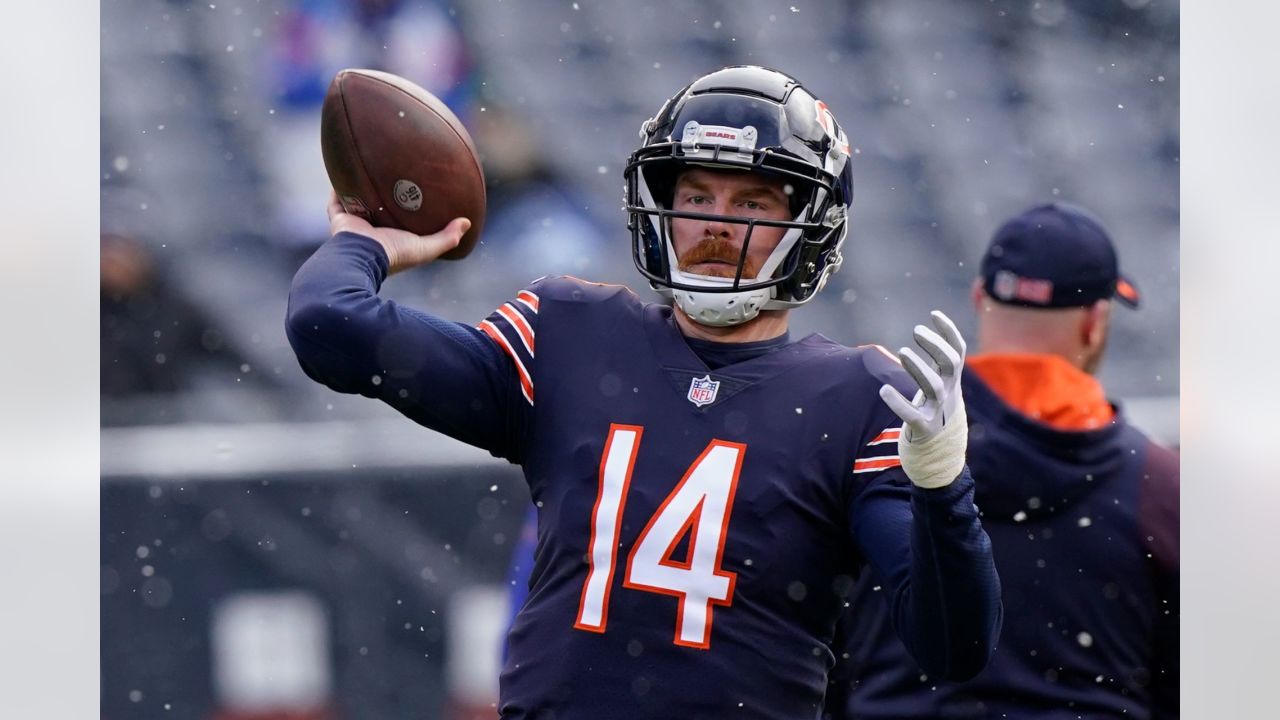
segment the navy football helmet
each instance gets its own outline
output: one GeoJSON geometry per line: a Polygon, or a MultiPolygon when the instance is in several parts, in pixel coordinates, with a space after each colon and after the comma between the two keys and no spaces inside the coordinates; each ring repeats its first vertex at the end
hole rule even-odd
{"type": "Polygon", "coordinates": [[[847,233],[847,212],[852,194],[849,143],[830,110],[792,77],[778,71],[758,66],[733,66],[704,75],[672,97],[641,128],[642,145],[631,156],[625,170],[626,202],[635,264],[657,292],[672,299],[694,320],[714,327],[739,324],[755,317],[762,310],[796,307],[812,299],[842,264],[841,247],[847,233]],[[784,179],[790,200],[791,221],[777,221],[673,211],[671,205],[677,177],[690,166],[769,173],[784,179]],[[672,242],[670,220],[674,217],[700,219],[747,225],[743,249],[733,278],[719,278],[681,272],[672,242]],[[743,277],[746,249],[756,226],[786,227],[783,238],[755,277],[743,277]]]}

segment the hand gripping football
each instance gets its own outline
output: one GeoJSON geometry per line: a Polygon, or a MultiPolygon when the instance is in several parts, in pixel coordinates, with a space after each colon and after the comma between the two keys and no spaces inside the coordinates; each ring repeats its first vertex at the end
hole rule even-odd
{"type": "Polygon", "coordinates": [[[393,227],[424,235],[440,231],[455,217],[467,217],[473,223],[457,247],[440,257],[450,260],[461,259],[471,252],[482,230],[487,205],[483,172],[472,139],[462,124],[444,103],[414,83],[393,74],[371,70],[349,69],[339,72],[330,85],[322,107],[321,130],[322,153],[329,179],[346,211],[364,217],[374,226],[393,227]]]}

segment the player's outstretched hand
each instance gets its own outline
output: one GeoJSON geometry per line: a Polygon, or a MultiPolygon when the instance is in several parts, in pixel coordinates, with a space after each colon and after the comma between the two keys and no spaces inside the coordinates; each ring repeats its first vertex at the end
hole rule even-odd
{"type": "Polygon", "coordinates": [[[910,402],[891,385],[885,384],[879,394],[889,408],[904,421],[899,440],[899,455],[905,472],[915,485],[930,488],[942,487],[953,481],[963,469],[967,444],[967,424],[960,382],[967,346],[955,325],[944,313],[935,310],[930,315],[937,332],[922,325],[914,327],[914,340],[929,357],[927,361],[911,348],[901,348],[898,355],[903,366],[920,388],[910,402]]]}
{"type": "Polygon", "coordinates": [[[462,237],[471,226],[471,221],[466,218],[455,218],[443,229],[435,234],[419,236],[404,230],[386,227],[374,227],[365,219],[345,211],[335,192],[331,192],[327,209],[331,234],[342,232],[352,232],[372,239],[381,244],[388,257],[390,274],[429,263],[457,246],[462,237]]]}

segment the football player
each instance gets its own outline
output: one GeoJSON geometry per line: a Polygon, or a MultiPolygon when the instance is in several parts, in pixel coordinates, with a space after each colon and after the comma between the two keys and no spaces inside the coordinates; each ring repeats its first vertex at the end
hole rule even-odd
{"type": "Polygon", "coordinates": [[[431,237],[371,226],[330,201],[332,236],[298,272],[290,296],[287,332],[306,374],[336,390],[381,399],[415,421],[521,465],[537,509],[537,543],[528,594],[511,627],[500,693],[503,718],[812,718],[821,708],[833,657],[828,645],[852,578],[867,567],[882,585],[896,628],[918,662],[939,677],[968,678],[985,666],[1000,624],[999,581],[973,502],[974,483],[963,463],[968,431],[959,386],[965,341],[941,313],[914,333],[923,352],[844,347],[818,334],[792,339],[787,313],[813,299],[841,264],[852,186],[848,140],[829,109],[788,74],[744,65],[709,73],[678,92],[642,127],[642,141],[625,168],[632,253],[639,272],[671,305],[646,302],[625,287],[547,276],[522,289],[477,326],[452,323],[378,297],[387,275],[429,262],[454,246],[470,224],[462,217],[431,237]]]}

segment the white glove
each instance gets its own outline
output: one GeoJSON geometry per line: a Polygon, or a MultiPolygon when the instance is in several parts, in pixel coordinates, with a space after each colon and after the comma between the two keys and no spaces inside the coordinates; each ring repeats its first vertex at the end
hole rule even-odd
{"type": "Polygon", "coordinates": [[[965,342],[953,323],[944,313],[935,310],[930,314],[937,333],[922,325],[915,326],[913,335],[916,343],[933,359],[932,363],[926,362],[911,348],[901,348],[898,355],[903,366],[920,387],[911,402],[890,385],[884,384],[879,392],[881,399],[904,421],[899,438],[899,455],[903,469],[913,484],[926,488],[939,488],[950,484],[963,470],[967,445],[967,424],[960,382],[966,348],[965,342]]]}

